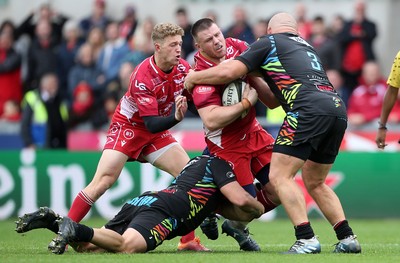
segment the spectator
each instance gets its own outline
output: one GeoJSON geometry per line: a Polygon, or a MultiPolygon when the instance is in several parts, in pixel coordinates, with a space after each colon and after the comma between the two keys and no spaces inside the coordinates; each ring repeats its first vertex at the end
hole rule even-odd
{"type": "Polygon", "coordinates": [[[36,148],[46,148],[50,149],[59,148],[66,148],[66,139],[67,135],[66,126],[66,122],[68,118],[68,110],[66,104],[63,103],[58,95],[58,80],[56,75],[52,73],[46,73],[40,80],[40,84],[38,89],[27,92],[24,97],[22,107],[21,134],[25,147],[36,148]]]}
{"type": "MultiPolygon", "coordinates": [[[[340,96],[342,96],[343,86],[343,79],[340,73],[340,71],[331,69],[332,70],[327,70],[326,72],[328,79],[340,96]]],[[[346,106],[347,108],[347,105],[346,106]]]]}
{"type": "Polygon", "coordinates": [[[252,29],[248,21],[247,22],[247,17],[246,12],[244,8],[240,6],[237,6],[234,10],[234,21],[232,25],[228,27],[224,34],[226,38],[230,37],[239,39],[244,41],[250,44],[254,42],[255,38],[253,34],[252,29]]]}
{"type": "Polygon", "coordinates": [[[0,116],[0,120],[8,122],[19,122],[21,118],[20,108],[19,106],[19,102],[18,102],[14,100],[7,100],[3,105],[3,110],[1,115],[0,116]]]}
{"type": "Polygon", "coordinates": [[[340,51],[338,44],[328,36],[323,16],[316,16],[312,23],[312,30],[308,42],[312,45],[319,56],[321,60],[323,66],[325,70],[329,70],[333,69],[338,70],[340,69],[340,58],[338,55],[340,51]]]}
{"type": "Polygon", "coordinates": [[[123,18],[121,22],[120,23],[120,37],[126,39],[126,41],[130,41],[129,40],[134,34],[138,24],[138,20],[136,14],[136,10],[134,6],[132,5],[127,5],[125,8],[125,13],[123,18]]]}
{"type": "Polygon", "coordinates": [[[35,37],[29,48],[28,55],[28,73],[26,87],[28,90],[37,88],[39,81],[45,74],[50,73],[55,73],[58,65],[57,58],[56,48],[57,44],[52,37],[52,30],[51,25],[47,20],[43,20],[38,22],[35,33],[35,37]]]}
{"type": "Polygon", "coordinates": [[[329,27],[327,30],[329,32],[327,33],[332,39],[336,39],[343,29],[343,28],[345,21],[344,17],[340,14],[336,14],[333,18],[329,27]]]}
{"type": "Polygon", "coordinates": [[[203,17],[206,18],[208,18],[212,20],[216,23],[218,24],[218,16],[216,12],[214,10],[210,9],[211,10],[207,10],[204,14],[203,17]]]}
{"type": "Polygon", "coordinates": [[[252,29],[255,39],[259,39],[258,38],[267,34],[268,21],[265,19],[260,19],[253,25],[253,29],[252,29]]]}
{"type": "Polygon", "coordinates": [[[151,17],[145,18],[136,31],[131,40],[131,49],[134,54],[136,61],[132,60],[133,64],[138,64],[146,58],[154,53],[154,45],[151,37],[152,31],[155,25],[155,20],[151,17]]]}
{"type": "Polygon", "coordinates": [[[309,39],[310,36],[312,31],[312,22],[307,19],[307,9],[306,5],[302,2],[298,2],[295,7],[295,15],[294,15],[298,25],[298,29],[299,35],[305,39],[309,39]]]}
{"type": "Polygon", "coordinates": [[[84,41],[80,38],[80,31],[78,25],[75,21],[70,20],[65,23],[63,30],[63,40],[57,51],[58,65],[57,65],[60,88],[59,90],[62,98],[67,99],[68,97],[68,76],[69,72],[74,65],[76,56],[79,48],[84,41]]]}
{"type": "MultiPolygon", "coordinates": [[[[367,124],[379,118],[381,109],[383,104],[383,99],[387,88],[386,83],[381,74],[378,64],[374,62],[366,62],[363,67],[361,81],[360,85],[356,87],[349,99],[348,114],[349,124],[355,127],[359,127],[365,124],[367,124]]],[[[392,114],[389,120],[396,122],[400,120],[400,113],[396,114],[392,114]]]]}
{"type": "Polygon", "coordinates": [[[184,31],[184,34],[182,38],[183,41],[182,46],[182,50],[181,57],[185,59],[186,59],[188,55],[192,53],[195,50],[193,42],[193,39],[191,35],[191,31],[192,25],[189,19],[188,14],[186,9],[182,7],[181,7],[176,10],[176,11],[175,15],[177,23],[184,31]]]}
{"type": "Polygon", "coordinates": [[[375,57],[372,45],[374,40],[377,35],[376,25],[366,18],[366,3],[362,0],[357,0],[355,3],[355,13],[353,19],[345,23],[343,29],[339,35],[339,39],[342,51],[342,63],[341,68],[344,81],[343,99],[346,103],[349,97],[358,83],[364,63],[367,61],[375,60],[375,57]]]}
{"type": "Polygon", "coordinates": [[[36,31],[37,26],[40,22],[45,21],[50,24],[52,29],[51,33],[51,37],[57,44],[61,42],[62,36],[62,30],[64,23],[69,19],[65,16],[57,13],[53,10],[49,4],[42,4],[37,12],[33,10],[29,15],[21,24],[17,29],[16,34],[17,32],[17,37],[26,34],[32,39],[35,37],[36,31]]]}
{"type": "Polygon", "coordinates": [[[103,31],[98,27],[93,27],[89,32],[89,34],[86,40],[87,43],[90,44],[93,50],[93,52],[94,60],[97,61],[101,51],[103,49],[105,41],[105,37],[103,31]]]}
{"type": "Polygon", "coordinates": [[[93,7],[92,12],[89,16],[85,18],[80,21],[80,27],[84,36],[86,39],[89,33],[92,28],[97,27],[101,29],[104,32],[108,23],[110,22],[110,19],[105,15],[106,4],[105,0],[93,0],[93,7]]]}
{"type": "Polygon", "coordinates": [[[15,100],[19,103],[22,97],[21,68],[21,57],[14,51],[13,47],[13,37],[10,33],[5,31],[6,32],[0,32],[0,117],[3,113],[4,105],[7,101],[11,100],[15,100]]]}
{"type": "Polygon", "coordinates": [[[117,79],[118,75],[118,71],[126,55],[129,51],[129,48],[125,39],[119,37],[119,26],[117,22],[112,22],[107,25],[106,32],[106,38],[107,40],[103,48],[100,53],[98,58],[97,65],[98,69],[103,73],[105,77],[105,81],[106,85],[112,81],[117,79]]]}

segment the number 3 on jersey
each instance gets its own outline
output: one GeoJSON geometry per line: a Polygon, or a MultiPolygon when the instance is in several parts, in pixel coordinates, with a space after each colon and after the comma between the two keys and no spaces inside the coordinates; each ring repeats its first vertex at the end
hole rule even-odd
{"type": "Polygon", "coordinates": [[[316,70],[320,71],[322,70],[321,63],[319,61],[318,57],[313,53],[308,51],[307,54],[312,60],[311,63],[312,68],[316,70]]]}

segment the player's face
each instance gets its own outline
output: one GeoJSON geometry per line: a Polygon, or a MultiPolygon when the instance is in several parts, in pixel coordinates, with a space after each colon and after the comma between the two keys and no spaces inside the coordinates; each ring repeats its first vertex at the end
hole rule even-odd
{"type": "Polygon", "coordinates": [[[159,58],[164,62],[162,63],[169,64],[170,66],[174,66],[177,65],[181,56],[182,42],[182,38],[179,34],[174,36],[169,36],[164,39],[165,40],[158,44],[158,50],[159,58]]]}
{"type": "Polygon", "coordinates": [[[219,27],[214,23],[212,26],[205,30],[199,32],[197,36],[197,41],[196,45],[201,53],[212,60],[216,60],[220,61],[223,58],[225,58],[226,52],[226,44],[225,39],[219,27]]]}

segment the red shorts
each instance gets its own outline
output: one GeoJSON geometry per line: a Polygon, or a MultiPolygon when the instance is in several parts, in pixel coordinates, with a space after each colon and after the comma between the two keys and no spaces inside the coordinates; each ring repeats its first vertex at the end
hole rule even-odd
{"type": "Polygon", "coordinates": [[[146,130],[140,129],[136,129],[129,123],[123,123],[113,122],[110,126],[107,136],[106,142],[103,149],[112,149],[121,152],[125,154],[129,157],[129,161],[135,161],[146,162],[141,156],[146,156],[164,147],[176,142],[175,138],[172,135],[168,130],[161,132],[153,134],[146,130]]]}
{"type": "Polygon", "coordinates": [[[218,156],[230,163],[236,175],[238,183],[243,186],[253,183],[255,176],[263,167],[271,162],[272,151],[274,142],[273,137],[264,130],[260,130],[249,134],[242,140],[240,140],[226,149],[221,149],[214,146],[213,149],[210,149],[211,154],[218,156]],[[214,148],[218,151],[213,152],[214,148]]]}

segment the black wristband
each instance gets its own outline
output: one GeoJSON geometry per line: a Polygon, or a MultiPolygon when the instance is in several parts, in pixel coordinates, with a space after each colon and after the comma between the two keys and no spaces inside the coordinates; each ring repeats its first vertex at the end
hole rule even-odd
{"type": "Polygon", "coordinates": [[[386,125],[381,123],[382,122],[378,122],[379,126],[378,129],[384,130],[388,130],[387,129],[386,125]]]}

